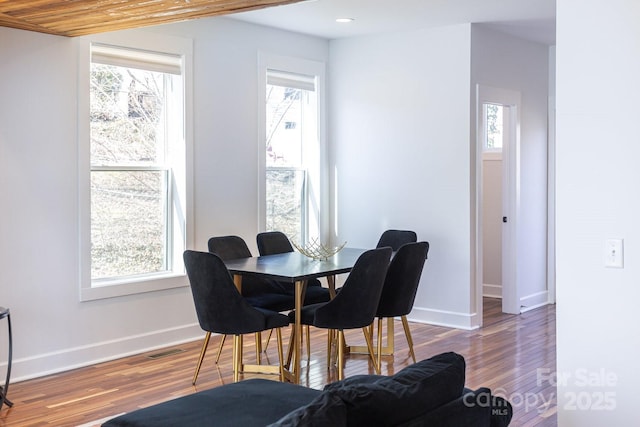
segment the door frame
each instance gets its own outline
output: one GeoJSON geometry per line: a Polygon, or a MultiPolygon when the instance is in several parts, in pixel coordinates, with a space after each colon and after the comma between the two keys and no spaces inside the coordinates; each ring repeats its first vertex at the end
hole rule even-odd
{"type": "Polygon", "coordinates": [[[555,108],[556,101],[554,96],[550,96],[548,102],[548,121],[549,125],[548,134],[548,170],[547,197],[548,203],[547,222],[548,226],[547,237],[547,277],[548,303],[553,305],[556,301],[556,253],[555,249],[556,219],[555,213],[556,201],[556,189],[555,185],[556,181],[556,169],[555,150],[556,144],[555,135],[556,131],[555,108]]]}
{"type": "Polygon", "coordinates": [[[483,237],[482,214],[483,190],[482,186],[483,168],[483,130],[482,104],[487,103],[499,104],[508,107],[509,114],[508,127],[511,136],[503,147],[502,157],[503,187],[503,216],[507,218],[507,222],[503,224],[502,235],[502,311],[506,313],[520,314],[520,302],[517,278],[517,225],[519,216],[520,202],[519,194],[520,186],[520,120],[521,98],[520,92],[501,88],[497,88],[477,84],[476,89],[476,94],[475,183],[475,267],[474,290],[477,321],[482,327],[483,297],[483,254],[482,247],[483,237]]]}

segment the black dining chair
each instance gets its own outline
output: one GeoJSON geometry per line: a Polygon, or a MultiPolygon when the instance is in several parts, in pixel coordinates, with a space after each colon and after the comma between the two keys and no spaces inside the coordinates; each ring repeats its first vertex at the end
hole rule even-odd
{"type": "MultiPolygon", "coordinates": [[[[281,381],[284,381],[284,371],[281,328],[289,325],[289,317],[277,312],[251,306],[239,293],[229,272],[221,258],[213,253],[201,252],[186,250],[183,255],[185,266],[190,283],[197,316],[201,328],[209,334],[216,333],[234,336],[233,353],[233,360],[234,382],[239,381],[239,374],[243,371],[242,340],[242,335],[251,333],[255,333],[275,328],[277,333],[277,339],[279,363],[278,373],[281,381]]],[[[205,342],[200,358],[200,364],[206,348],[207,342],[205,342]]]]}
{"type": "MultiPolygon", "coordinates": [[[[295,307],[295,301],[278,282],[248,276],[242,279],[241,294],[251,306],[277,312],[290,310],[295,307]]],[[[240,236],[217,236],[209,238],[208,243],[209,252],[218,255],[223,261],[251,257],[252,255],[245,241],[240,236]]],[[[192,385],[196,383],[208,346],[211,334],[207,330],[200,355],[194,374],[192,385]]],[[[256,336],[256,357],[260,363],[262,344],[261,336],[258,332],[256,336]]],[[[226,339],[226,334],[223,333],[214,362],[218,364],[226,339]]]]}
{"type": "Polygon", "coordinates": [[[294,251],[292,244],[286,234],[280,231],[268,231],[264,232],[258,233],[256,237],[256,242],[260,255],[267,255],[291,252],[294,251]]]}
{"type": "MultiPolygon", "coordinates": [[[[294,306],[294,298],[291,292],[292,287],[277,281],[260,278],[258,277],[248,276],[242,278],[241,293],[251,305],[258,307],[280,312],[292,309],[294,306]]],[[[244,239],[238,236],[231,235],[229,236],[219,236],[211,237],[208,241],[208,248],[209,252],[214,253],[220,257],[223,261],[245,258],[249,258],[253,256],[244,239]]]]}
{"type": "Polygon", "coordinates": [[[429,242],[417,242],[413,243],[407,243],[399,247],[392,260],[386,273],[384,284],[376,312],[378,332],[377,341],[377,362],[379,367],[381,363],[382,345],[382,323],[384,318],[402,317],[401,318],[411,357],[415,363],[416,359],[413,347],[413,343],[406,315],[410,313],[412,309],[423,269],[429,249],[429,242]]]}
{"type": "Polygon", "coordinates": [[[402,230],[390,229],[383,232],[376,246],[378,248],[387,246],[392,248],[396,252],[401,246],[407,243],[412,243],[417,242],[417,235],[414,231],[408,230],[402,230]]]}
{"type": "MultiPolygon", "coordinates": [[[[357,260],[339,292],[330,302],[314,304],[302,307],[300,314],[302,324],[330,330],[329,331],[327,355],[328,365],[331,357],[332,331],[337,330],[338,363],[338,380],[343,379],[344,375],[344,330],[362,328],[371,360],[376,372],[380,372],[375,356],[369,328],[374,320],[392,250],[388,247],[367,250],[357,260]]],[[[295,310],[288,314],[292,323],[295,318],[295,310]]]]}

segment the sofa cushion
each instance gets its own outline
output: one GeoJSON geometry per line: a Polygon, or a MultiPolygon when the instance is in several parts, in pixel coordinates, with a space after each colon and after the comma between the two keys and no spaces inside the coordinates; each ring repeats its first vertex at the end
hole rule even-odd
{"type": "Polygon", "coordinates": [[[321,392],[317,390],[286,383],[263,379],[250,379],[199,392],[125,414],[106,422],[103,427],[204,427],[208,426],[225,427],[263,427],[278,420],[290,412],[313,401],[321,392]]]}
{"type": "Polygon", "coordinates": [[[347,416],[346,407],[343,401],[333,392],[328,391],[322,393],[310,403],[293,411],[286,415],[275,423],[269,425],[268,427],[324,427],[328,426],[335,427],[347,427],[347,416]]]}
{"type": "Polygon", "coordinates": [[[441,354],[408,366],[393,376],[380,376],[372,381],[362,376],[329,384],[323,390],[336,393],[344,402],[347,410],[347,424],[351,426],[366,425],[377,425],[394,426],[408,421],[461,396],[464,390],[465,372],[465,362],[462,356],[452,352],[441,354]]]}

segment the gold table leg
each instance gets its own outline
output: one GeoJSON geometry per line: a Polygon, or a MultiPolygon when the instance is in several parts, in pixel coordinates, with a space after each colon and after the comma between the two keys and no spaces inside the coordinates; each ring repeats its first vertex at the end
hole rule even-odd
{"type": "Polygon", "coordinates": [[[336,294],[335,281],[335,275],[331,275],[326,277],[328,285],[329,292],[330,294],[330,298],[332,299],[334,298],[336,294]]]}
{"type": "Polygon", "coordinates": [[[303,300],[302,302],[305,281],[295,281],[295,312],[294,335],[293,370],[294,383],[299,384],[300,374],[301,354],[302,338],[301,309],[303,305],[303,300]]]}

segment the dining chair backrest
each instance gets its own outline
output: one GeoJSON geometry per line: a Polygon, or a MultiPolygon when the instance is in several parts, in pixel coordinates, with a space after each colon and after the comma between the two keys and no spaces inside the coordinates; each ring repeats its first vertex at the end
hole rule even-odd
{"type": "Polygon", "coordinates": [[[221,236],[211,237],[208,241],[208,248],[209,252],[214,253],[220,257],[223,261],[227,261],[235,259],[247,258],[252,257],[251,251],[242,237],[230,235],[232,236],[221,236]]]}
{"type": "Polygon", "coordinates": [[[293,252],[294,250],[287,236],[283,232],[277,231],[270,231],[268,232],[264,232],[257,234],[256,239],[258,250],[260,255],[270,255],[282,253],[293,252]]]}
{"type": "Polygon", "coordinates": [[[402,245],[397,251],[391,261],[386,274],[385,280],[376,314],[377,317],[391,317],[407,315],[412,309],[423,269],[429,249],[429,242],[416,242],[402,245]]]}
{"type": "Polygon", "coordinates": [[[373,322],[375,316],[392,250],[388,247],[367,250],[358,258],[341,289],[333,299],[315,311],[314,325],[325,328],[336,329],[350,329],[368,326],[373,322]]]}
{"type": "Polygon", "coordinates": [[[378,248],[387,246],[392,248],[396,252],[403,244],[417,242],[417,235],[414,231],[408,230],[399,230],[391,229],[383,232],[376,246],[378,248]]]}
{"type": "Polygon", "coordinates": [[[264,315],[250,305],[240,294],[234,284],[231,276],[223,261],[217,254],[187,250],[183,255],[185,266],[189,280],[198,320],[202,329],[209,332],[228,334],[244,334],[263,330],[265,325],[264,315]]]}

